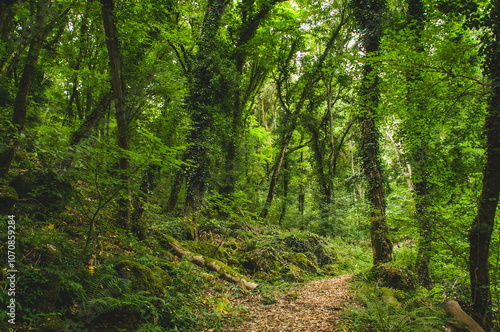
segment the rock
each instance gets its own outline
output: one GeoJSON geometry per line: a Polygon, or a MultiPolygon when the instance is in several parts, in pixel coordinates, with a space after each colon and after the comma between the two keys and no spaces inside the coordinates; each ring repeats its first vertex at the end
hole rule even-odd
{"type": "Polygon", "coordinates": [[[287,281],[294,282],[304,282],[305,278],[304,271],[297,266],[293,264],[289,264],[287,265],[281,269],[281,274],[283,279],[287,281]]]}
{"type": "Polygon", "coordinates": [[[294,253],[291,258],[291,262],[295,265],[296,265],[302,269],[311,272],[316,273],[318,272],[318,268],[314,263],[310,261],[304,253],[294,253]]]}
{"type": "Polygon", "coordinates": [[[167,272],[158,267],[151,269],[139,263],[127,260],[124,260],[115,265],[115,269],[118,273],[120,277],[132,280],[132,290],[144,290],[149,292],[153,295],[160,297],[164,296],[164,286],[172,283],[172,279],[167,272]]]}

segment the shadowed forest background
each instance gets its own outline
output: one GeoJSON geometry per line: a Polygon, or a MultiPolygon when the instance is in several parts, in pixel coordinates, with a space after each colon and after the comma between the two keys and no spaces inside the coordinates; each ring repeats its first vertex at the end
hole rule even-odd
{"type": "MultiPolygon", "coordinates": [[[[2,241],[8,244],[7,215],[16,216],[16,323],[11,325],[2,310],[1,330],[35,331],[225,331],[245,320],[245,313],[229,300],[259,291],[264,302],[307,280],[354,273],[353,287],[360,305],[346,311],[342,324],[332,327],[339,331],[442,331],[446,323],[450,331],[461,331],[445,314],[443,303],[456,299],[485,331],[500,331],[500,231],[495,221],[500,185],[500,3],[496,0],[324,0],[188,0],[143,1],[111,0],[89,1],[8,0],[0,2],[0,204],[2,241]]],[[[7,270],[2,269],[0,304],[9,305],[7,270]]],[[[2,249],[2,267],[8,256],[6,245],[2,249]]]]}

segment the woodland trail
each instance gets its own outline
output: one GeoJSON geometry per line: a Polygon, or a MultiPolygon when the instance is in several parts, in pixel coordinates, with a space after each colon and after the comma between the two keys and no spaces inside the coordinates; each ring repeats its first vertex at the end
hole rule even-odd
{"type": "Polygon", "coordinates": [[[305,284],[292,294],[284,295],[277,299],[276,303],[265,305],[260,295],[251,295],[232,302],[248,310],[246,319],[237,327],[229,327],[226,331],[239,332],[322,332],[343,331],[341,315],[343,310],[354,302],[353,297],[349,289],[349,285],[352,275],[348,274],[326,279],[309,282],[305,284]]]}

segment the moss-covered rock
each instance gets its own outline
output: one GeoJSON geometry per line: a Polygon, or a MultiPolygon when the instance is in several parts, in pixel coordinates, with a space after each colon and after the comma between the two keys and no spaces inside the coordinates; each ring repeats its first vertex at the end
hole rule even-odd
{"type": "MultiPolygon", "coordinates": [[[[318,269],[317,265],[310,260],[308,258],[304,253],[293,253],[291,257],[291,262],[295,265],[296,265],[302,269],[310,272],[317,273],[318,269]]],[[[315,258],[317,257],[313,256],[311,256],[315,258]]]]}
{"type": "Polygon", "coordinates": [[[392,288],[397,289],[408,291],[409,290],[414,290],[418,284],[417,279],[414,273],[407,269],[398,267],[390,263],[385,264],[381,264],[373,267],[370,272],[370,277],[373,279],[378,281],[381,285],[392,288]]]}
{"type": "Polygon", "coordinates": [[[297,266],[293,264],[287,264],[286,266],[282,268],[280,272],[281,272],[282,277],[285,281],[296,282],[304,282],[305,280],[305,275],[304,271],[297,266]]]}
{"type": "Polygon", "coordinates": [[[164,290],[165,286],[171,284],[172,280],[168,273],[160,268],[149,268],[139,263],[128,260],[124,260],[115,265],[115,269],[121,277],[129,279],[132,281],[132,290],[142,290],[150,292],[153,295],[161,297],[164,296],[164,290]]]}
{"type": "Polygon", "coordinates": [[[321,265],[331,264],[335,261],[335,257],[326,247],[326,241],[317,234],[309,233],[300,233],[298,234],[293,234],[288,236],[283,239],[283,242],[288,250],[297,253],[312,253],[317,259],[317,264],[323,266],[321,265]]]}
{"type": "Polygon", "coordinates": [[[283,253],[276,248],[271,246],[265,246],[246,253],[240,260],[241,264],[248,270],[252,273],[264,272],[269,274],[279,270],[282,265],[284,261],[283,257],[283,253]]]}

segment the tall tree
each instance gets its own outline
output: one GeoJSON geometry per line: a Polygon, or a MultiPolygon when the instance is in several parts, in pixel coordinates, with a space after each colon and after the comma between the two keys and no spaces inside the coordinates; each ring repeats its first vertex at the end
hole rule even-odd
{"type": "MultiPolygon", "coordinates": [[[[129,150],[129,128],[128,124],[129,120],[128,111],[125,100],[125,85],[122,73],[122,62],[118,37],[114,15],[114,4],[113,0],[100,0],[102,7],[102,15],[106,37],[106,43],[109,59],[111,80],[114,100],[117,125],[117,141],[118,147],[124,150],[129,150]]],[[[122,197],[119,201],[118,223],[123,227],[130,229],[130,201],[128,197],[122,197]]],[[[119,176],[124,192],[128,192],[129,164],[129,160],[125,155],[119,158],[119,176]]],[[[129,193],[122,196],[130,196],[129,193]]]]}
{"type": "Polygon", "coordinates": [[[230,61],[234,64],[235,68],[236,82],[244,82],[247,84],[234,84],[233,91],[228,96],[232,101],[231,106],[232,110],[231,121],[231,135],[229,135],[227,144],[225,148],[226,152],[225,161],[225,178],[220,191],[223,195],[229,195],[233,193],[238,177],[236,166],[238,154],[238,145],[241,138],[243,126],[243,115],[248,102],[261,85],[267,75],[267,71],[265,67],[254,63],[249,70],[245,70],[244,66],[252,52],[252,49],[248,45],[256,35],[257,31],[276,4],[288,0],[275,0],[267,1],[257,5],[255,0],[243,0],[239,6],[240,10],[241,23],[237,28],[237,33],[234,51],[230,56],[230,61]],[[249,72],[247,80],[245,76],[245,71],[249,72]]]}
{"type": "Polygon", "coordinates": [[[39,55],[41,50],[48,27],[46,25],[46,18],[48,14],[48,7],[46,1],[42,0],[37,2],[36,20],[34,24],[33,31],[31,35],[31,40],[29,44],[29,50],[19,84],[14,103],[12,118],[11,122],[13,127],[10,132],[6,149],[0,153],[0,178],[5,177],[8,173],[16,151],[19,144],[19,137],[23,131],[25,126],[28,106],[28,100],[37,68],[39,55]]]}
{"type": "Polygon", "coordinates": [[[216,94],[220,92],[214,84],[215,74],[213,69],[216,65],[217,35],[223,14],[230,0],[209,0],[205,15],[199,42],[197,43],[198,49],[194,59],[190,90],[187,102],[187,106],[191,113],[191,124],[187,140],[189,145],[184,157],[185,160],[193,165],[187,169],[186,184],[186,211],[192,211],[200,208],[209,179],[210,158],[209,153],[209,137],[217,105],[216,94]]]}
{"type": "Polygon", "coordinates": [[[380,149],[379,144],[380,134],[376,124],[377,118],[377,108],[379,104],[379,78],[374,65],[373,57],[377,55],[380,49],[380,44],[382,36],[382,19],[387,3],[383,0],[357,0],[353,2],[355,14],[361,33],[360,43],[365,59],[359,94],[361,112],[359,116],[359,121],[361,132],[361,140],[360,144],[364,174],[368,185],[367,193],[370,206],[371,223],[370,232],[374,266],[392,261],[393,257],[393,246],[389,236],[386,218],[386,205],[383,172],[380,160],[380,149]]]}
{"type": "Polygon", "coordinates": [[[482,189],[477,208],[477,212],[469,236],[470,245],[469,264],[469,269],[471,284],[472,306],[474,313],[474,317],[487,331],[493,328],[492,305],[489,264],[490,247],[495,220],[495,215],[498,203],[500,190],[500,71],[500,0],[492,0],[490,17],[488,21],[491,34],[488,39],[486,59],[486,73],[490,78],[491,94],[485,123],[486,143],[486,162],[483,173],[482,189]]]}

